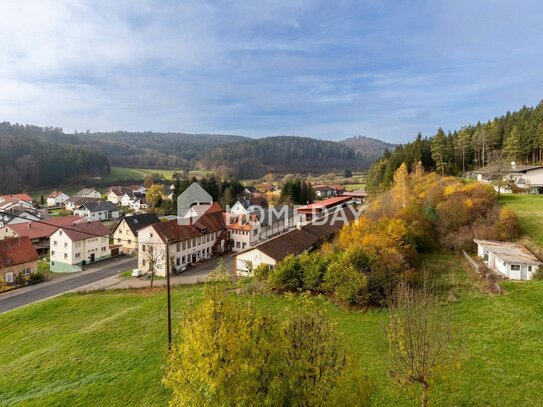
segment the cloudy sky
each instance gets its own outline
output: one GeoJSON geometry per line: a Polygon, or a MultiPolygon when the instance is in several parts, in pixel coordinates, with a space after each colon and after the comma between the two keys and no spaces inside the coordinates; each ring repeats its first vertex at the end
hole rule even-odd
{"type": "Polygon", "coordinates": [[[0,0],[0,121],[59,126],[68,131],[139,130],[230,133],[257,137],[282,134],[338,139],[362,134],[393,142],[407,142],[420,131],[429,136],[440,126],[448,130],[539,102],[543,97],[543,3],[539,1],[462,0],[446,1],[357,0],[349,1],[248,0],[216,1],[124,0],[84,1],[56,0],[0,0]]]}

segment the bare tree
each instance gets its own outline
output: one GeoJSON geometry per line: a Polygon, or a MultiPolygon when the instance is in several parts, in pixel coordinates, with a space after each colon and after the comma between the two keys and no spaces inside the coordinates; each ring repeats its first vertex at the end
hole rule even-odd
{"type": "Polygon", "coordinates": [[[152,244],[143,245],[143,249],[140,254],[143,257],[145,266],[148,270],[145,270],[151,273],[151,282],[150,287],[153,288],[154,278],[156,273],[157,267],[161,262],[164,263],[165,257],[165,249],[161,246],[156,245],[152,244]]]}
{"type": "Polygon", "coordinates": [[[427,271],[424,273],[423,288],[415,289],[406,282],[402,282],[396,287],[393,298],[390,303],[390,314],[387,332],[390,360],[390,376],[401,385],[420,384],[422,388],[422,406],[426,407],[428,403],[428,393],[431,379],[439,369],[452,364],[457,353],[453,347],[453,335],[450,310],[440,306],[436,297],[435,291],[430,285],[427,271]]]}

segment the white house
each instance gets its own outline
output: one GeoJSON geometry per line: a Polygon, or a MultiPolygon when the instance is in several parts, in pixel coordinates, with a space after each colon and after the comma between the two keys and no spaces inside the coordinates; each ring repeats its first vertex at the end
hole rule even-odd
{"type": "Polygon", "coordinates": [[[215,254],[221,253],[226,249],[227,235],[224,222],[222,209],[218,203],[210,205],[205,213],[193,221],[176,219],[166,222],[161,222],[138,230],[138,267],[146,272],[151,271],[153,266],[157,275],[166,277],[166,245],[168,244],[170,256],[172,260],[172,271],[181,271],[191,264],[209,258],[215,254]]]}
{"type": "Polygon", "coordinates": [[[81,270],[81,267],[87,264],[107,258],[111,256],[111,250],[109,246],[109,230],[100,221],[84,222],[61,227],[50,236],[50,263],[51,271],[56,272],[69,272],[81,270]]]}
{"type": "Polygon", "coordinates": [[[487,267],[498,272],[508,278],[515,280],[531,280],[534,274],[543,263],[537,258],[524,246],[516,243],[480,240],[474,240],[478,247],[478,256],[482,258],[487,267]]]}
{"type": "Polygon", "coordinates": [[[99,192],[93,188],[85,188],[74,194],[74,197],[90,198],[94,198],[98,199],[102,197],[101,196],[100,192],[99,192]]]}
{"type": "Polygon", "coordinates": [[[313,188],[316,192],[317,197],[321,198],[326,198],[328,197],[335,196],[336,190],[336,189],[329,185],[314,185],[313,188]]]}
{"type": "Polygon", "coordinates": [[[39,221],[45,219],[44,214],[38,210],[33,209],[29,208],[19,207],[12,207],[8,209],[1,209],[0,218],[0,226],[11,225],[20,223],[24,223],[34,221],[39,221]]]}
{"type": "Polygon", "coordinates": [[[113,186],[115,187],[110,187],[107,194],[106,200],[118,206],[121,202],[121,200],[124,195],[127,189],[121,186],[113,186]]]}
{"type": "Polygon", "coordinates": [[[113,242],[118,245],[120,245],[123,253],[132,253],[138,249],[137,239],[139,230],[156,223],[160,223],[160,220],[156,214],[152,213],[148,213],[144,214],[140,214],[125,216],[119,223],[113,232],[113,242]]]}
{"type": "Polygon", "coordinates": [[[103,221],[117,219],[120,217],[120,209],[116,206],[110,202],[101,200],[97,200],[99,201],[85,203],[78,207],[74,212],[74,214],[83,218],[89,221],[97,221],[95,220],[103,221]]]}
{"type": "Polygon", "coordinates": [[[48,207],[64,205],[65,203],[70,197],[66,194],[61,191],[55,191],[48,195],[46,202],[48,207]]]}

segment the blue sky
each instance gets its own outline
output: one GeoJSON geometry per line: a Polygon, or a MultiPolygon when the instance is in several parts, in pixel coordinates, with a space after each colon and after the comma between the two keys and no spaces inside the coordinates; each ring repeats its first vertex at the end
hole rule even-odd
{"type": "Polygon", "coordinates": [[[447,130],[494,117],[526,105],[536,105],[543,97],[543,3],[539,1],[293,1],[182,1],[118,0],[114,1],[2,0],[0,7],[0,121],[59,126],[67,131],[144,130],[240,134],[255,137],[284,134],[333,139],[364,135],[392,142],[408,142],[419,132],[430,136],[441,126],[447,130]]]}

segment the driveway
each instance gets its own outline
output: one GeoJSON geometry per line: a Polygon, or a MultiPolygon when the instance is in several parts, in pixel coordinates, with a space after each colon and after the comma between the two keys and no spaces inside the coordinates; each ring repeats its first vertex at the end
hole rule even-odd
{"type": "MultiPolygon", "coordinates": [[[[222,257],[209,259],[176,275],[170,276],[170,284],[175,285],[196,284],[204,282],[209,274],[215,270],[219,262],[219,258],[223,260],[227,273],[234,272],[234,258],[231,254],[227,254],[222,257]]],[[[116,275],[105,279],[94,282],[85,286],[79,287],[72,291],[77,292],[93,291],[103,289],[116,289],[141,288],[150,287],[150,280],[146,275],[138,278],[132,277],[123,277],[116,275]]],[[[154,287],[165,286],[167,282],[165,278],[154,279],[154,287]]]]}
{"type": "Polygon", "coordinates": [[[70,273],[50,281],[14,290],[4,294],[0,294],[0,313],[39,301],[47,299],[71,291],[76,290],[80,287],[108,278],[126,270],[137,267],[137,259],[133,257],[121,257],[102,261],[86,267],[84,271],[74,273],[70,273]]]}

